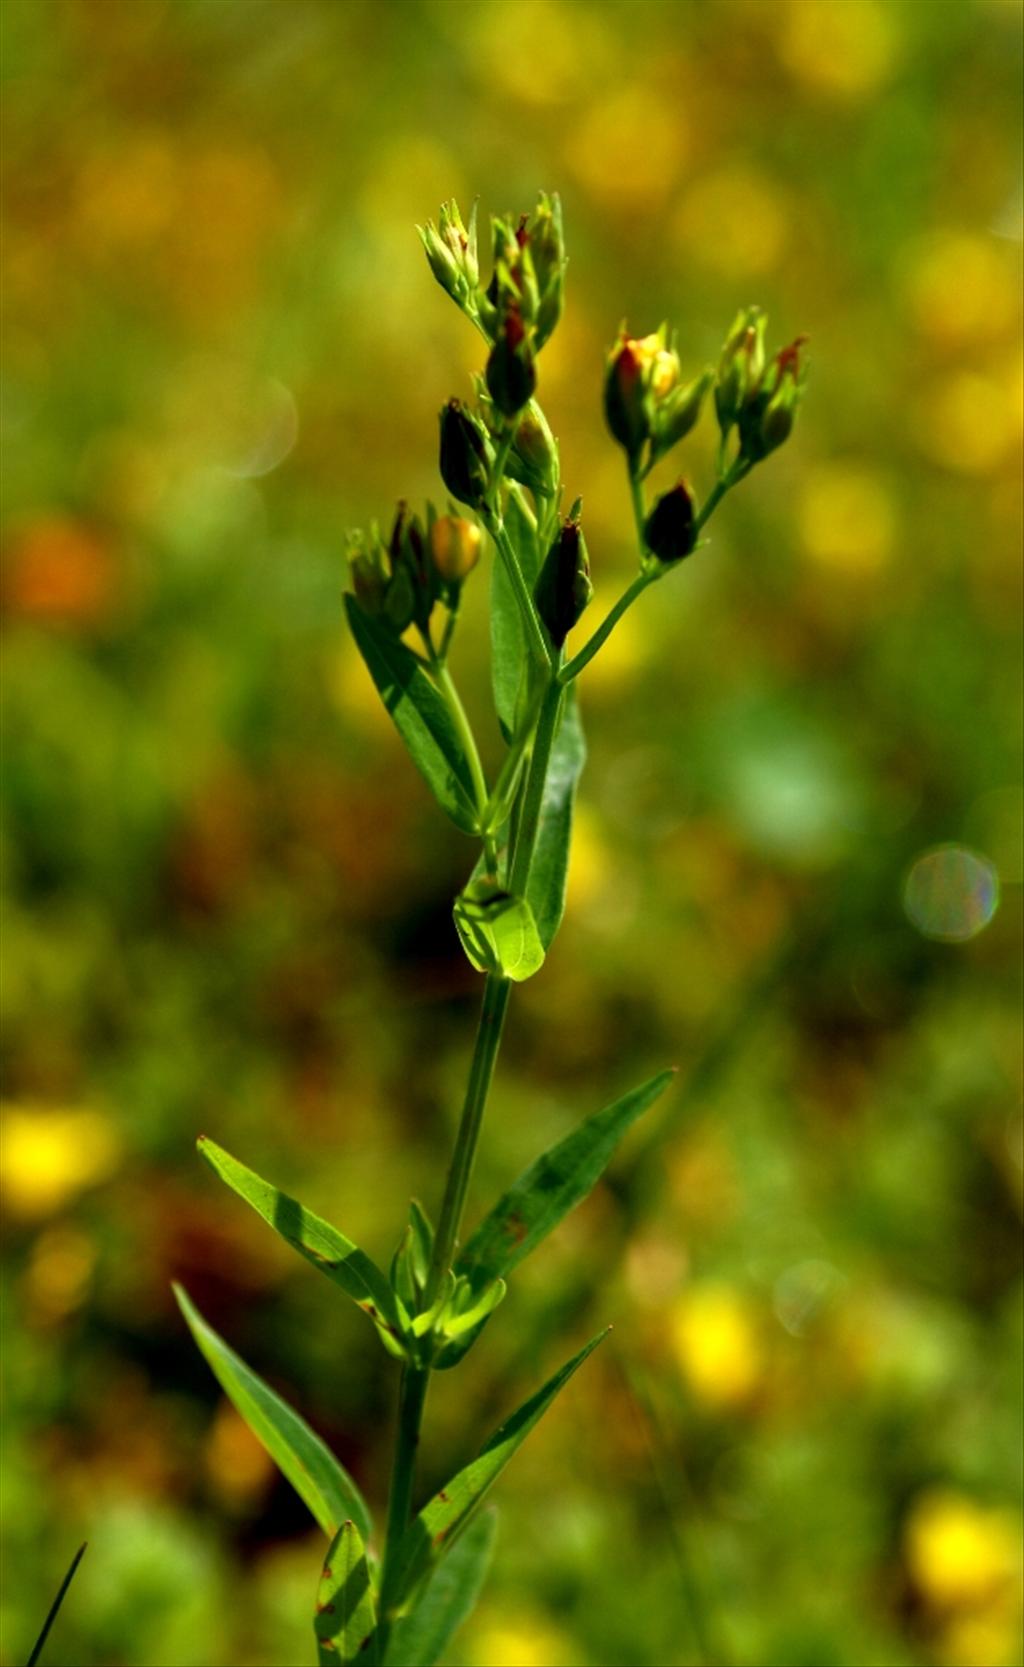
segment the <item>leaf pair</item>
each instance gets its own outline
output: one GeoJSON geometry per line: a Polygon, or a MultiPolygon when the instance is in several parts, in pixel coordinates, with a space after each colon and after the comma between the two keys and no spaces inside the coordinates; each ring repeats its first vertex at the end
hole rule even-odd
{"type": "MultiPolygon", "coordinates": [[[[314,1624],[320,1662],[380,1664],[382,1641],[367,1546],[372,1532],[371,1514],[355,1482],[309,1425],[235,1353],[199,1313],[181,1286],[174,1286],[176,1298],[193,1336],[221,1387],[295,1489],[331,1542],[321,1574],[314,1624]]],[[[483,1581],[494,1538],[493,1513],[470,1520],[485,1493],[567,1381],[600,1340],[600,1335],[588,1344],[494,1434],[476,1461],[463,1469],[417,1516],[400,1545],[393,1585],[401,1612],[391,1627],[382,1658],[387,1667],[431,1667],[472,1608],[483,1581]]]]}

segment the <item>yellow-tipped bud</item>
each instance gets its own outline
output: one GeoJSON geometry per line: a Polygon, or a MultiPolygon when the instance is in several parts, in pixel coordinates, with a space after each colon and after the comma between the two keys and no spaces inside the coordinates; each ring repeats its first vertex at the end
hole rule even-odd
{"type": "Polygon", "coordinates": [[[481,549],[481,532],[476,525],[463,517],[448,515],[435,519],[430,530],[430,550],[434,566],[441,579],[447,584],[461,584],[478,562],[481,549]]]}

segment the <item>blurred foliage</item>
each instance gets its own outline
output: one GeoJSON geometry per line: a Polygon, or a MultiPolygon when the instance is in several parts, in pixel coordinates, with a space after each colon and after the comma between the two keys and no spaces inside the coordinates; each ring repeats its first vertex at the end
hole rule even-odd
{"type": "MultiPolygon", "coordinates": [[[[385,1490],[395,1376],[356,1315],[217,1189],[191,1150],[204,1129],[384,1255],[414,1190],[435,1208],[478,996],[448,913],[466,856],[407,764],[340,624],[343,529],[435,489],[435,412],[479,361],[478,343],[432,284],[413,227],[453,192],[499,211],[561,189],[572,256],[568,314],[541,367],[571,494],[581,489],[600,608],[616,595],[635,562],[620,454],[600,430],[602,356],[624,314],[639,333],[670,316],[693,371],[712,356],[739,304],[765,304],[774,340],[809,332],[814,377],[796,438],[717,517],[713,543],[628,621],[584,682],[590,745],[567,925],[542,977],[518,993],[474,1193],[479,1204],[576,1118],[671,1060],[682,1068],[672,1104],[632,1137],[606,1185],[522,1273],[460,1382],[438,1379],[428,1413],[434,1482],[597,1320],[618,1328],[509,1473],[496,1572],[457,1658],[488,1667],[620,1662],[992,1667],[1020,1660],[1020,477],[1020,7],[1010,0],[128,0],[5,0],[4,789],[5,1579],[0,1660],[22,1661],[78,1539],[91,1544],[50,1656],[84,1665],[308,1661],[318,1538],[191,1348],[168,1291],[179,1276],[222,1332],[311,1418],[377,1502],[385,1490]]],[[[455,664],[473,709],[485,710],[484,587],[471,582],[455,664]]],[[[710,425],[686,464],[707,485],[710,425]]]]}

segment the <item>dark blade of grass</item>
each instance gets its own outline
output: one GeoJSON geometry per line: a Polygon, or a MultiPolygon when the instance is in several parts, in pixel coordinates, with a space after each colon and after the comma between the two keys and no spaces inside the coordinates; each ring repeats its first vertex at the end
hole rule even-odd
{"type": "Polygon", "coordinates": [[[87,1548],[87,1542],[83,1542],[76,1552],[50,1608],[34,1647],[26,1663],[26,1667],[36,1667],[52,1626],[57,1616],[87,1548]]]}

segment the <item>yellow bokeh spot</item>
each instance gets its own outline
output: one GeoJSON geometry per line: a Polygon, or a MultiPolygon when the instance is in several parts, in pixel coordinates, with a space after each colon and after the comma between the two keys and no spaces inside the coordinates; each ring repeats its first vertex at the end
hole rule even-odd
{"type": "Polygon", "coordinates": [[[671,1318],[671,1336],[676,1356],[694,1395],[716,1410],[734,1408],[748,1400],[763,1376],[764,1360],[756,1325],[748,1302],[741,1292],[725,1284],[711,1283],[690,1288],[677,1304],[671,1318]]]}
{"type": "Polygon", "coordinates": [[[41,1234],[34,1245],[26,1273],[27,1306],[34,1319],[48,1324],[58,1321],[81,1305],[85,1298],[96,1261],[96,1249],[91,1240],[78,1229],[64,1225],[55,1225],[41,1234]]]}
{"type": "Polygon", "coordinates": [[[872,575],[885,565],[891,555],[895,532],[893,505],[889,492],[875,473],[858,465],[827,462],[810,471],[800,499],[799,522],[802,544],[809,556],[827,568],[853,575],[872,575]]]}
{"type": "Polygon", "coordinates": [[[777,46],[781,61],[797,80],[834,98],[854,101],[872,93],[887,79],[897,57],[896,21],[893,10],[874,0],[790,0],[777,10],[778,27],[777,46]]]}
{"type": "Polygon", "coordinates": [[[613,44],[599,12],[575,5],[567,6],[551,0],[511,0],[478,7],[456,6],[445,0],[437,14],[457,35],[461,50],[468,35],[470,57],[487,91],[502,91],[533,105],[557,104],[578,96],[607,69],[613,44]],[[543,43],[543,50],[530,50],[526,43],[543,43]]]}
{"type": "Polygon", "coordinates": [[[601,835],[599,821],[587,805],[577,805],[574,817],[573,837],[568,879],[568,897],[570,906],[584,909],[608,890],[612,883],[614,871],[613,859],[601,835]]]}
{"type": "Polygon", "coordinates": [[[648,85],[635,85],[590,106],[575,123],[566,148],[567,162],[591,198],[604,205],[648,211],[666,198],[688,149],[688,133],[679,102],[664,102],[648,85]]]}
{"type": "MultiPolygon", "coordinates": [[[[617,693],[634,678],[640,667],[650,659],[651,647],[641,619],[642,608],[635,608],[623,616],[599,651],[586,668],[587,692],[597,698],[610,693],[617,693]]],[[[570,636],[567,646],[568,658],[580,649],[606,611],[596,603],[584,616],[582,622],[570,636]]]]}
{"type": "Polygon", "coordinates": [[[577,1649],[571,1638],[553,1626],[541,1616],[523,1616],[520,1610],[515,1619],[498,1616],[483,1619],[474,1629],[472,1640],[473,1649],[471,1658],[477,1667],[557,1667],[577,1660],[577,1649]]]}
{"type": "Polygon", "coordinates": [[[248,1504],[262,1493],[274,1474],[273,1462],[260,1442],[228,1400],[221,1400],[207,1438],[204,1455],[206,1473],[215,1490],[231,1504],[248,1504]]]}
{"type": "Polygon", "coordinates": [[[910,1574],[925,1598],[936,1608],[977,1608],[1010,1589],[1018,1579],[1021,1563],[1021,1521],[1010,1511],[984,1506],[952,1489],[933,1489],[916,1498],[904,1530],[905,1555],[910,1574]]]}
{"type": "Polygon", "coordinates": [[[1020,1667],[1020,1616],[1013,1606],[997,1606],[991,1611],[962,1613],[953,1616],[942,1630],[936,1642],[936,1657],[943,1667],[1020,1667]]]}
{"type": "Polygon", "coordinates": [[[968,474],[986,474],[1000,468],[1009,458],[1016,459],[1021,430],[1021,411],[1018,381],[973,371],[961,371],[932,383],[919,400],[915,429],[920,446],[929,458],[951,469],[968,474]]]}
{"type": "Polygon", "coordinates": [[[345,716],[358,728],[371,735],[385,734],[391,730],[391,721],[367,669],[360,656],[351,644],[346,645],[330,659],[328,670],[328,678],[331,695],[345,716]]]}
{"type": "Polygon", "coordinates": [[[766,174],[743,165],[732,165],[702,177],[689,191],[674,217],[673,234],[680,257],[690,260],[695,254],[712,269],[729,278],[742,279],[767,273],[775,267],[783,252],[789,232],[789,212],[778,187],[766,174]]]}
{"type": "Polygon", "coordinates": [[[121,1140],[109,1117],[92,1109],[54,1109],[21,1104],[4,1106],[0,1134],[0,1182],[7,1207],[16,1214],[30,1219],[53,1213],[83,1189],[107,1179],[117,1167],[121,1154],[121,1140]]]}
{"type": "Polygon", "coordinates": [[[995,338],[1014,325],[1018,309],[1018,285],[1013,268],[1016,263],[1007,244],[992,236],[950,230],[934,236],[914,252],[908,264],[904,282],[908,303],[916,328],[941,344],[962,345],[995,338]]]}

